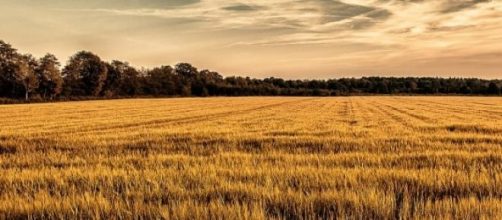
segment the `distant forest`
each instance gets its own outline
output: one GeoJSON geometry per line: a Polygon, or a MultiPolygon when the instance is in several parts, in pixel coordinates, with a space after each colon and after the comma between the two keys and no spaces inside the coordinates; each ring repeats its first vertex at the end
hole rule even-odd
{"type": "Polygon", "coordinates": [[[132,97],[183,97],[196,96],[200,97],[211,96],[331,96],[354,95],[389,94],[421,94],[425,95],[444,94],[469,95],[501,95],[502,80],[488,80],[472,78],[455,78],[407,77],[403,78],[389,77],[378,77],[346,78],[323,80],[287,80],[273,77],[262,79],[237,76],[224,77],[216,72],[208,70],[200,70],[188,63],[180,63],[174,66],[164,66],[139,70],[131,66],[126,62],[118,61],[106,62],[94,53],[86,51],[79,52],[72,56],[63,68],[55,55],[48,54],[38,59],[29,54],[22,54],[10,45],[0,40],[0,94],[1,100],[19,100],[34,101],[132,97]]]}

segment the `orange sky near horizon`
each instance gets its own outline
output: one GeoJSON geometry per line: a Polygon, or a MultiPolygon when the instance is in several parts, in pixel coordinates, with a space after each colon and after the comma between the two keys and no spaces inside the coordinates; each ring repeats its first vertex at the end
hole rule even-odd
{"type": "Polygon", "coordinates": [[[81,50],[89,50],[109,61],[116,59],[130,62],[133,66],[146,68],[163,65],[172,65],[178,62],[189,62],[202,69],[216,70],[226,76],[238,75],[262,78],[272,76],[290,79],[307,79],[376,76],[420,76],[502,78],[502,0],[287,0],[86,0],[44,0],[0,0],[0,39],[10,43],[21,52],[41,56],[49,52],[55,54],[63,63],[74,53],[81,50]]]}

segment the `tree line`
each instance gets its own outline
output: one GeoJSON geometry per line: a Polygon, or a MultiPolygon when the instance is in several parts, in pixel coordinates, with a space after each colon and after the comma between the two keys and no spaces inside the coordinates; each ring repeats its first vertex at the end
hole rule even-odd
{"type": "Polygon", "coordinates": [[[501,95],[502,80],[489,80],[473,78],[393,77],[377,77],[347,78],[323,80],[287,80],[273,77],[262,79],[237,76],[224,77],[216,72],[208,70],[200,70],[188,63],[179,63],[173,67],[168,65],[147,69],[138,70],[126,62],[119,61],[105,62],[96,54],[86,51],[79,52],[72,56],[63,68],[55,55],[48,54],[38,59],[29,54],[21,54],[9,44],[0,40],[0,97],[11,99],[40,100],[45,100],[85,98],[103,98],[149,96],[161,97],[180,96],[185,97],[194,96],[330,96],[368,94],[451,94],[474,95],[501,95]]]}

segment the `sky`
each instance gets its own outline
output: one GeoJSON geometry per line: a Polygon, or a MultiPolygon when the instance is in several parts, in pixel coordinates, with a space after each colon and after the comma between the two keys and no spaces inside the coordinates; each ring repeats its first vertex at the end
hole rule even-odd
{"type": "Polygon", "coordinates": [[[4,0],[0,0],[0,39],[10,43],[21,52],[41,56],[49,52],[56,55],[64,64],[76,51],[86,50],[94,52],[107,61],[116,60],[127,61],[134,66],[148,68],[156,66],[188,62],[202,69],[215,70],[226,76],[239,75],[261,78],[273,76],[291,79],[316,79],[371,76],[423,76],[458,77],[502,78],[502,0],[261,0],[4,0]]]}

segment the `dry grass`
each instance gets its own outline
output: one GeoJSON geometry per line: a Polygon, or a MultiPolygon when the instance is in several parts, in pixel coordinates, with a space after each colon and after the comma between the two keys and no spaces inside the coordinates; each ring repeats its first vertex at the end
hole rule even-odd
{"type": "Polygon", "coordinates": [[[85,218],[108,219],[113,218],[222,219],[328,219],[332,218],[367,219],[449,218],[454,219],[502,219],[502,99],[474,97],[352,97],[348,98],[227,98],[94,101],[50,104],[0,106],[0,218],[85,218]]]}

